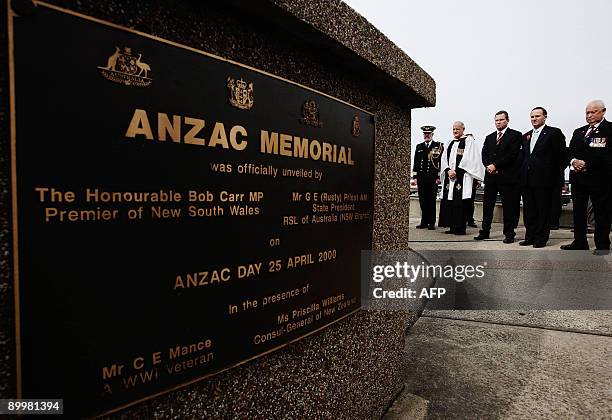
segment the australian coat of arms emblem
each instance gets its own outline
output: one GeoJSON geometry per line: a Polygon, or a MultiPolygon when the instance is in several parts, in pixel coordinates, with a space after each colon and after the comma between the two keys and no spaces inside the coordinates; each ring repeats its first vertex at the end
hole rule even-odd
{"type": "Polygon", "coordinates": [[[355,115],[352,122],[352,133],[353,137],[359,137],[360,133],[360,121],[358,116],[356,115],[355,115]]]}
{"type": "Polygon", "coordinates": [[[230,104],[236,108],[250,110],[254,103],[253,83],[248,83],[241,79],[237,80],[230,77],[227,78],[227,84],[230,104]]]}
{"type": "Polygon", "coordinates": [[[98,66],[103,76],[107,79],[117,83],[142,87],[147,87],[152,83],[152,79],[148,76],[151,69],[149,65],[142,61],[142,53],[137,56],[133,55],[131,48],[125,46],[122,51],[119,47],[115,47],[115,51],[112,55],[108,57],[106,66],[98,66]]]}
{"type": "Polygon", "coordinates": [[[319,128],[323,126],[323,124],[320,120],[319,111],[319,107],[317,103],[313,100],[306,100],[302,107],[302,117],[299,121],[304,124],[319,128]]]}

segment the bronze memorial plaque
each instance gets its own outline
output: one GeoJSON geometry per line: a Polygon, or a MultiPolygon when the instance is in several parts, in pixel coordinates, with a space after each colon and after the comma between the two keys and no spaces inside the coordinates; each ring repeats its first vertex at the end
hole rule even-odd
{"type": "Polygon", "coordinates": [[[374,125],[372,115],[345,102],[281,78],[177,44],[40,3],[31,16],[8,16],[11,110],[16,309],[17,319],[18,389],[22,398],[63,398],[65,413],[81,416],[98,416],[224,370],[276,349],[347,316],[360,307],[360,251],[372,247],[374,125]]]}

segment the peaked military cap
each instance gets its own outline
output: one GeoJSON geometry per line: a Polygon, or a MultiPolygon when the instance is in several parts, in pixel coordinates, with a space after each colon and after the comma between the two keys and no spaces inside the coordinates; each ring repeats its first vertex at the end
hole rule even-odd
{"type": "Polygon", "coordinates": [[[436,128],[435,126],[427,125],[423,126],[422,125],[421,130],[425,133],[433,133],[436,128]]]}

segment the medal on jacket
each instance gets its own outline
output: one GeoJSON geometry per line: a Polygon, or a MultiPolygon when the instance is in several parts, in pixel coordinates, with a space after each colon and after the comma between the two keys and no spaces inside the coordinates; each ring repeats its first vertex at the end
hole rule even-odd
{"type": "Polygon", "coordinates": [[[438,147],[432,147],[432,148],[429,152],[428,156],[429,160],[434,168],[439,171],[440,161],[440,157],[443,152],[444,148],[442,144],[438,147]],[[436,161],[438,162],[436,165],[436,161]]]}
{"type": "Polygon", "coordinates": [[[607,145],[607,138],[596,138],[592,137],[588,139],[589,141],[588,146],[592,148],[605,148],[607,145]]]}

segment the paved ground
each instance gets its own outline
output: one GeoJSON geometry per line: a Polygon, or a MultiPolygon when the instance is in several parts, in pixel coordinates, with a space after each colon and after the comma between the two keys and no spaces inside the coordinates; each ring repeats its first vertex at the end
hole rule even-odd
{"type": "Polygon", "coordinates": [[[482,322],[442,319],[431,315],[420,319],[407,336],[405,348],[409,362],[406,371],[406,391],[429,401],[426,418],[445,419],[536,419],[612,419],[612,337],[550,330],[520,326],[511,326],[482,322]]]}
{"type": "MultiPolygon", "coordinates": [[[[565,253],[558,246],[570,242],[573,236],[569,230],[554,231],[548,247],[537,249],[502,243],[501,224],[493,225],[492,240],[480,242],[472,241],[478,230],[473,228],[468,237],[443,234],[441,229],[432,231],[414,229],[416,219],[411,222],[410,247],[416,251],[430,256],[454,250],[479,250],[483,255],[496,256],[499,273],[512,273],[492,287],[464,287],[462,299],[486,310],[425,310],[406,338],[406,384],[404,392],[389,412],[387,419],[412,418],[451,419],[612,419],[612,310],[536,310],[528,306],[545,301],[552,307],[564,309],[571,302],[579,307],[598,300],[599,308],[612,309],[612,256],[596,257],[581,251],[565,253]],[[526,308],[508,309],[509,301],[527,303],[526,308]]],[[[517,239],[525,232],[519,229],[517,239]]]]}
{"type": "MultiPolygon", "coordinates": [[[[421,221],[416,218],[410,218],[410,247],[417,249],[448,249],[448,242],[454,242],[454,249],[461,249],[474,250],[478,249],[489,250],[524,250],[517,243],[524,238],[525,230],[521,225],[516,231],[516,242],[512,244],[503,244],[503,226],[499,223],[493,223],[490,235],[491,239],[483,241],[474,241],[473,237],[478,235],[479,229],[467,227],[467,235],[460,236],[442,233],[448,228],[437,228],[433,231],[426,229],[416,229],[415,226],[421,221]]],[[[573,234],[570,229],[561,229],[559,230],[551,231],[551,237],[546,247],[532,250],[539,252],[543,252],[555,250],[561,252],[559,248],[561,245],[570,243],[573,238],[573,234]]],[[[591,248],[594,248],[592,233],[588,237],[591,248]]],[[[480,223],[478,220],[477,224],[480,228],[480,223]]]]}

